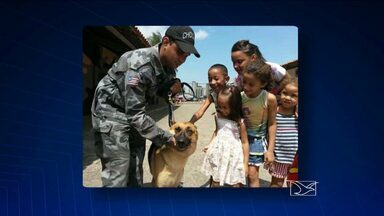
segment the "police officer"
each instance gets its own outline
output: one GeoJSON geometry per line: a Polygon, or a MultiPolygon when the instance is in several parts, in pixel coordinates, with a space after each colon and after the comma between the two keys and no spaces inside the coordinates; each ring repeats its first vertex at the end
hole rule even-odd
{"type": "MultiPolygon", "coordinates": [[[[169,132],[158,127],[153,119],[146,114],[145,106],[148,96],[154,96],[158,90],[176,76],[175,69],[182,64],[192,52],[196,57],[201,57],[194,46],[195,32],[188,26],[170,26],[159,44],[149,48],[138,49],[124,53],[116,63],[109,69],[108,73],[99,83],[96,90],[92,106],[92,121],[97,154],[101,160],[102,168],[101,179],[104,187],[140,187],[143,183],[143,170],[142,165],[145,152],[145,139],[149,139],[154,144],[159,146],[163,144],[175,145],[175,138],[169,132]]],[[[182,89],[179,81],[170,88],[174,94],[182,89]]]]}

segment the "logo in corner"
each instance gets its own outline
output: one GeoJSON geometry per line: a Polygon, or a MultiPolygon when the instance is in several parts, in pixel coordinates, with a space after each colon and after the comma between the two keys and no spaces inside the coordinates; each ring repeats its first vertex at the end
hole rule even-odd
{"type": "Polygon", "coordinates": [[[317,184],[320,182],[312,181],[289,181],[291,186],[290,187],[290,196],[316,196],[317,188],[317,184]]]}

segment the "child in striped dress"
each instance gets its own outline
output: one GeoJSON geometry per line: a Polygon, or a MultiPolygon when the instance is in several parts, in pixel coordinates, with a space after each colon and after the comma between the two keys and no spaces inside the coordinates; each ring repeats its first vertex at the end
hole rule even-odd
{"type": "Polygon", "coordinates": [[[272,176],[271,187],[282,187],[284,183],[285,178],[287,177],[289,168],[292,164],[296,153],[298,149],[298,119],[295,114],[296,108],[298,104],[298,82],[297,78],[292,78],[286,82],[281,92],[281,104],[277,108],[276,123],[277,127],[276,132],[275,149],[274,147],[275,160],[269,167],[268,165],[269,172],[272,176]]]}

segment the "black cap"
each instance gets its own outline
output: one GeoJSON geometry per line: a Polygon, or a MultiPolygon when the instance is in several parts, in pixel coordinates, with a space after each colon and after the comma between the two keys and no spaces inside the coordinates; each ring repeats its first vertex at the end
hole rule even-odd
{"type": "Polygon", "coordinates": [[[181,50],[186,53],[193,53],[196,57],[200,58],[200,55],[194,46],[195,36],[194,32],[191,27],[187,26],[170,26],[165,33],[165,36],[167,36],[173,39],[181,50]]]}

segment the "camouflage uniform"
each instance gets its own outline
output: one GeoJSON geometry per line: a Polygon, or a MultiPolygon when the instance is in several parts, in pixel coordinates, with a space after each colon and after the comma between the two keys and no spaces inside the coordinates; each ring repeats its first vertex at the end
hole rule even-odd
{"type": "Polygon", "coordinates": [[[175,70],[163,68],[160,62],[159,53],[159,44],[153,47],[140,49],[127,52],[121,56],[119,60],[115,63],[104,78],[99,83],[96,90],[92,106],[92,121],[97,155],[100,157],[102,165],[102,173],[101,175],[103,186],[110,187],[142,186],[143,182],[143,171],[142,167],[145,151],[145,139],[149,139],[156,145],[160,145],[171,141],[172,135],[167,131],[162,130],[156,125],[154,120],[146,114],[145,110],[146,100],[147,96],[154,96],[160,86],[175,77],[175,70]]]}

